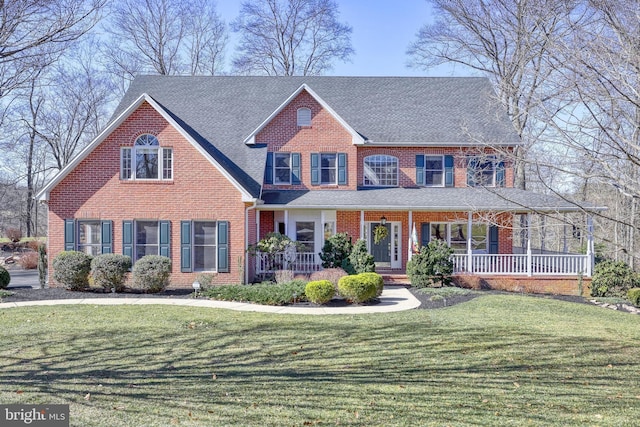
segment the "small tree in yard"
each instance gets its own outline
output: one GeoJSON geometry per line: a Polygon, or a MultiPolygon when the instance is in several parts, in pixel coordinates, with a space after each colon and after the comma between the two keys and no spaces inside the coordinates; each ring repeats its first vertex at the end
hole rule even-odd
{"type": "Polygon", "coordinates": [[[292,241],[288,236],[275,232],[268,234],[262,239],[255,244],[249,247],[248,252],[253,255],[260,253],[265,254],[267,258],[265,268],[267,270],[273,271],[289,269],[290,265],[296,260],[296,252],[300,245],[296,242],[292,241]],[[282,253],[282,259],[277,255],[282,253]]]}
{"type": "Polygon", "coordinates": [[[425,287],[446,286],[450,285],[453,272],[453,263],[450,258],[454,251],[444,241],[438,240],[432,240],[428,245],[421,248],[419,253],[415,254],[407,264],[407,274],[412,285],[420,288],[425,287]]]}
{"type": "Polygon", "coordinates": [[[353,247],[351,237],[346,233],[337,233],[326,240],[321,252],[319,255],[322,261],[322,268],[343,268],[344,261],[347,260],[352,251],[353,247]]]}
{"type": "Polygon", "coordinates": [[[367,250],[366,240],[359,239],[354,246],[351,253],[348,258],[348,265],[342,267],[350,274],[358,274],[368,272],[375,272],[375,263],[373,255],[369,254],[367,250]]]}
{"type": "Polygon", "coordinates": [[[640,286],[640,275],[632,270],[630,266],[622,261],[618,261],[606,260],[595,265],[591,286],[591,295],[595,297],[626,297],[629,289],[640,286]]]}

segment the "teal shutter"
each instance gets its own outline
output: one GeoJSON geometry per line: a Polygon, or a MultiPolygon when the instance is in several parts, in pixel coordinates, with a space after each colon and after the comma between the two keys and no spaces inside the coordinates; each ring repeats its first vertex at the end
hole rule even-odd
{"type": "Polygon", "coordinates": [[[430,223],[421,223],[421,246],[423,247],[428,245],[430,240],[430,223]]]}
{"type": "Polygon", "coordinates": [[[489,228],[489,254],[498,254],[499,252],[499,230],[498,226],[494,225],[490,225],[489,228]]]}
{"type": "Polygon", "coordinates": [[[69,219],[64,221],[64,251],[73,251],[76,249],[75,244],[75,220],[69,219]]]}
{"type": "Polygon", "coordinates": [[[467,186],[472,187],[476,186],[476,171],[478,162],[478,158],[472,157],[468,159],[467,172],[467,186]]]}
{"type": "Polygon", "coordinates": [[[123,224],[123,255],[129,256],[134,261],[133,252],[133,221],[129,220],[125,220],[122,224],[123,224]]]}
{"type": "Polygon", "coordinates": [[[300,153],[291,153],[291,164],[292,180],[292,184],[296,185],[301,183],[301,167],[300,165],[301,161],[301,157],[300,153]]]}
{"type": "Polygon", "coordinates": [[[159,237],[159,255],[170,258],[170,221],[159,221],[160,236],[159,237]]]}
{"type": "Polygon", "coordinates": [[[452,155],[446,155],[444,157],[445,187],[455,187],[454,176],[454,159],[452,155]]]}
{"type": "Polygon", "coordinates": [[[504,187],[505,185],[505,166],[503,161],[500,161],[495,163],[496,171],[496,187],[504,187]]]}
{"type": "Polygon", "coordinates": [[[317,153],[311,153],[311,184],[314,185],[319,185],[320,183],[320,155],[317,153]]]}
{"type": "Polygon", "coordinates": [[[274,167],[273,162],[274,159],[273,152],[268,152],[267,155],[266,160],[266,164],[264,176],[264,183],[267,184],[272,184],[273,182],[274,167]]]}
{"type": "Polygon", "coordinates": [[[109,254],[113,253],[112,236],[112,221],[101,221],[101,246],[102,244],[101,253],[104,254],[109,254]]]}
{"type": "Polygon", "coordinates": [[[192,272],[192,246],[191,244],[192,234],[191,230],[192,226],[192,221],[181,221],[181,251],[180,249],[181,257],[180,265],[181,269],[181,272],[192,272]]]}
{"type": "Polygon", "coordinates": [[[424,171],[425,163],[425,156],[423,155],[416,155],[416,185],[421,186],[425,185],[425,175],[424,171]]]}
{"type": "Polygon", "coordinates": [[[218,241],[218,272],[229,272],[229,241],[228,237],[229,231],[229,223],[226,221],[218,221],[217,225],[218,241]]]}
{"type": "Polygon", "coordinates": [[[338,171],[338,184],[343,185],[347,184],[347,157],[346,153],[337,153],[338,171]]]}

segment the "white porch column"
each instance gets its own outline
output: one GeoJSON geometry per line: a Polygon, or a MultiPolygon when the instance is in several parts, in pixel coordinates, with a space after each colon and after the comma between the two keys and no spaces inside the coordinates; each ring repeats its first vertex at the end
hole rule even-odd
{"type": "Polygon", "coordinates": [[[468,212],[467,233],[467,270],[469,273],[473,273],[473,261],[472,238],[472,217],[473,213],[470,211],[468,212]]]}
{"type": "Polygon", "coordinates": [[[593,233],[593,220],[591,215],[587,215],[587,230],[588,238],[587,242],[586,259],[586,270],[585,274],[587,277],[591,277],[593,271],[593,267],[595,262],[594,246],[593,233]]]}
{"type": "Polygon", "coordinates": [[[366,240],[365,239],[364,230],[364,223],[365,215],[363,210],[361,210],[360,213],[360,239],[366,240]]]}
{"type": "Polygon", "coordinates": [[[532,260],[531,239],[531,221],[532,219],[530,211],[527,215],[527,274],[528,276],[532,276],[532,260]]]}
{"type": "Polygon", "coordinates": [[[290,236],[289,235],[289,228],[288,224],[289,220],[289,214],[288,210],[285,210],[284,213],[284,234],[289,237],[293,240],[296,240],[290,236]]]}
{"type": "Polygon", "coordinates": [[[411,260],[412,258],[413,253],[412,248],[412,231],[413,217],[411,209],[408,213],[408,252],[407,261],[411,260]]]}

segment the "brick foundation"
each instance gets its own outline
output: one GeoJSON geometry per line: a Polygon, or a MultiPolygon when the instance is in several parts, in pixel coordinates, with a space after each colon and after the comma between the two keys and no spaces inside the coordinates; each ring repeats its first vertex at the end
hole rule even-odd
{"type": "Polygon", "coordinates": [[[571,295],[590,297],[591,278],[582,278],[582,295],[580,292],[580,286],[579,279],[575,277],[527,277],[505,276],[456,275],[454,278],[455,285],[463,288],[474,289],[499,290],[513,292],[520,292],[538,294],[571,295]]]}

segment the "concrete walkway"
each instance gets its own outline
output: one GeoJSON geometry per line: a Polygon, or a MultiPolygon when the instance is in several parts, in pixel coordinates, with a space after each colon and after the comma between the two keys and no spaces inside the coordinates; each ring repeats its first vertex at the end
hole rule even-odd
{"type": "Polygon", "coordinates": [[[198,307],[221,308],[240,311],[261,312],[281,314],[303,314],[312,315],[384,313],[408,310],[417,308],[421,303],[405,288],[385,288],[380,298],[380,303],[374,305],[339,307],[311,306],[307,307],[295,306],[270,306],[236,302],[218,301],[202,299],[145,298],[95,298],[28,301],[0,303],[0,309],[29,306],[71,305],[77,304],[94,305],[168,305],[198,307]]]}

